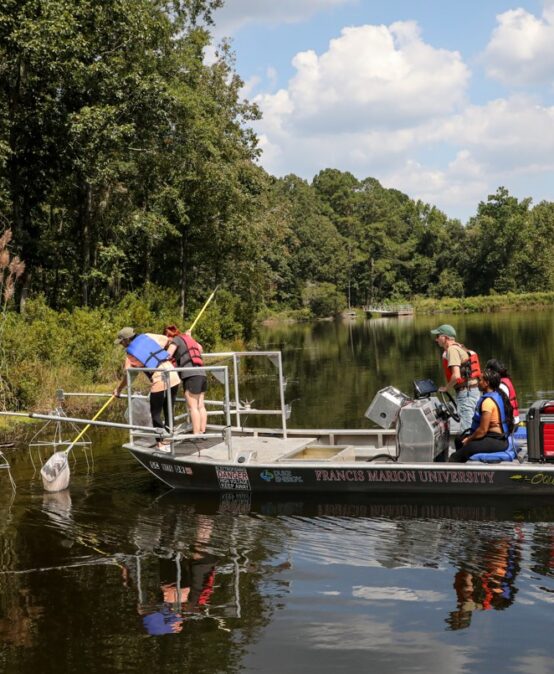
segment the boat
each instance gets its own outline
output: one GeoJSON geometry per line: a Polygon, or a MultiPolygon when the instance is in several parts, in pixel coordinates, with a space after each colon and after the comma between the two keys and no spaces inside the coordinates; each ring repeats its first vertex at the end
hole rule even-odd
{"type": "Polygon", "coordinates": [[[141,465],[164,484],[174,489],[197,493],[226,492],[273,495],[294,492],[305,493],[392,495],[468,494],[536,496],[554,495],[554,463],[544,462],[526,447],[525,432],[511,437],[509,452],[463,463],[447,463],[456,429],[456,410],[452,400],[441,399],[431,381],[415,382],[415,395],[410,397],[390,386],[376,394],[365,415],[379,427],[356,429],[293,429],[286,427],[290,409],[285,402],[285,385],[281,353],[276,351],[208,353],[206,359],[228,360],[230,364],[206,366],[205,370],[219,378],[223,385],[222,400],[207,401],[211,415],[224,416],[222,423],[209,423],[205,436],[192,435],[188,424],[180,417],[170,420],[169,451],[156,450],[152,430],[144,418],[138,419],[136,399],[131,391],[133,368],[128,371],[128,414],[130,438],[124,446],[141,465]],[[247,358],[267,358],[276,366],[279,407],[274,409],[255,409],[250,402],[240,400],[239,362],[247,358]],[[244,415],[262,417],[275,416],[281,420],[277,427],[244,426],[244,415]],[[231,396],[230,374],[232,370],[234,392],[231,396]]]}

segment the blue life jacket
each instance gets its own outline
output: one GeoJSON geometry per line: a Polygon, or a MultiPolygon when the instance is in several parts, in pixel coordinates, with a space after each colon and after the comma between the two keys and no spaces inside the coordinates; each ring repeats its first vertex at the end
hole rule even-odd
{"type": "Polygon", "coordinates": [[[496,391],[484,393],[477,403],[470,430],[473,432],[479,427],[481,419],[481,413],[482,405],[486,397],[487,398],[491,398],[497,406],[500,414],[501,426],[506,437],[510,435],[504,404],[501,394],[496,391]]]}
{"type": "Polygon", "coordinates": [[[127,353],[133,356],[142,363],[145,368],[158,368],[160,364],[170,359],[169,353],[162,348],[154,339],[145,334],[138,334],[129,344],[126,349],[127,353]]]}

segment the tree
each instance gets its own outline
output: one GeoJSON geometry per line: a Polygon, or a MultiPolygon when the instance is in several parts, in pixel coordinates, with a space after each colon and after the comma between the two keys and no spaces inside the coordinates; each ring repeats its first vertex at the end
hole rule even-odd
{"type": "Polygon", "coordinates": [[[489,195],[487,202],[480,202],[476,216],[469,221],[468,236],[471,243],[468,283],[469,294],[487,294],[491,289],[501,293],[518,290],[517,272],[514,263],[514,255],[523,244],[529,215],[530,198],[519,201],[510,195],[506,188],[500,186],[494,195],[489,195]]]}

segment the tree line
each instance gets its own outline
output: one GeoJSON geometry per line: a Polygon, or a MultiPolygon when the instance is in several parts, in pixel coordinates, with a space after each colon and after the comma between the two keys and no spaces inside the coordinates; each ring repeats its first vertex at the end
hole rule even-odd
{"type": "Polygon", "coordinates": [[[12,230],[11,252],[22,261],[12,306],[20,311],[28,298],[42,294],[47,305],[55,311],[116,306],[129,294],[153,285],[163,289],[184,315],[219,283],[233,296],[232,311],[247,338],[261,310],[299,309],[309,305],[315,314],[386,300],[554,290],[554,269],[550,263],[554,239],[554,204],[546,201],[533,206],[530,199],[518,200],[502,187],[477,206],[476,213],[465,226],[435,207],[383,186],[374,178],[359,179],[338,169],[324,169],[309,182],[294,175],[278,178],[261,169],[258,140],[250,125],[261,115],[256,106],[241,97],[242,82],[235,69],[233,54],[227,42],[218,46],[212,59],[205,58],[221,0],[3,0],[0,15],[0,231],[12,230]]]}

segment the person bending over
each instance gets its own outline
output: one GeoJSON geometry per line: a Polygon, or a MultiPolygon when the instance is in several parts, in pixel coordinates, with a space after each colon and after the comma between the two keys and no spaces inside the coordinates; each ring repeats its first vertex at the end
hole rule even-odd
{"type": "MultiPolygon", "coordinates": [[[[132,327],[124,327],[119,332],[114,343],[122,346],[126,352],[124,369],[135,368],[152,368],[144,373],[150,382],[150,394],[149,399],[152,421],[154,428],[169,430],[168,424],[170,415],[169,407],[171,406],[171,415],[174,407],[179,384],[179,377],[170,360],[170,355],[165,349],[167,342],[167,337],[161,335],[150,333],[137,334],[132,327]],[[163,410],[165,421],[161,418],[163,410]]],[[[171,452],[170,441],[159,434],[156,438],[158,451],[171,452]]],[[[121,396],[121,392],[127,385],[127,379],[125,374],[112,393],[117,397],[121,396]]]]}

